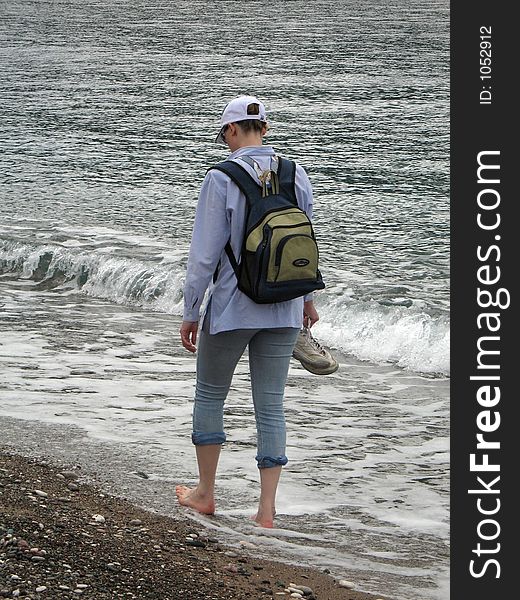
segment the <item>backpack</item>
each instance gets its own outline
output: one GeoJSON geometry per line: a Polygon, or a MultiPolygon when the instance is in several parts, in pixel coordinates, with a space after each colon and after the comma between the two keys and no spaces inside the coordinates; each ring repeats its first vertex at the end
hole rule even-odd
{"type": "MultiPolygon", "coordinates": [[[[258,184],[243,167],[233,161],[224,161],[210,168],[226,173],[243,193],[246,200],[245,226],[240,261],[235,258],[229,240],[224,247],[238,281],[238,289],[257,303],[263,304],[287,301],[325,287],[318,266],[318,249],[312,225],[307,215],[298,206],[295,191],[296,163],[278,156],[278,169],[264,172],[261,177],[262,185],[258,184]]],[[[250,157],[240,157],[250,164],[254,163],[250,157]]]]}

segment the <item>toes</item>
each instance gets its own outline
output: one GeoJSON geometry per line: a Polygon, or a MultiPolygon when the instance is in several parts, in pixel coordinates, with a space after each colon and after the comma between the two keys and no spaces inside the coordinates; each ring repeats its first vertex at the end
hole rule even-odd
{"type": "Polygon", "coordinates": [[[184,499],[189,494],[191,490],[187,486],[179,485],[174,489],[179,500],[180,499],[184,499]]]}

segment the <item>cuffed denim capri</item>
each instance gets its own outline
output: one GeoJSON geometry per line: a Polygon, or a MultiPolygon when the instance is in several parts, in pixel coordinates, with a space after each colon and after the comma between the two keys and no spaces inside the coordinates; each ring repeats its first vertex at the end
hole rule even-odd
{"type": "Polygon", "coordinates": [[[290,359],[300,329],[293,328],[239,329],[210,335],[207,314],[200,336],[197,354],[197,379],[194,404],[192,442],[196,445],[223,444],[226,439],[223,426],[223,409],[237,363],[248,345],[251,383],[257,434],[257,451],[256,460],[259,468],[268,468],[286,464],[288,460],[285,453],[286,447],[286,430],[283,404],[284,394],[290,359]]]}

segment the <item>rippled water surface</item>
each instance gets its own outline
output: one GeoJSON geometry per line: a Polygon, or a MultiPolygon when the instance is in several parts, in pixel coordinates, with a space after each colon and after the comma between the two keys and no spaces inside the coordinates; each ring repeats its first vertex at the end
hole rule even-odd
{"type": "MultiPolygon", "coordinates": [[[[443,0],[358,1],[189,2],[0,0],[0,312],[0,414],[50,426],[75,424],[95,440],[137,448],[160,482],[193,476],[193,452],[189,440],[194,363],[176,343],[184,273],[198,190],[207,166],[224,158],[226,151],[213,143],[222,106],[235,94],[252,93],[265,100],[271,123],[269,140],[280,153],[298,160],[307,169],[315,192],[315,219],[327,289],[316,297],[321,319],[315,334],[337,352],[342,368],[333,376],[319,379],[293,364],[287,391],[290,461],[280,493],[281,528],[278,537],[260,536],[244,526],[244,506],[254,507],[254,438],[246,362],[240,364],[227,408],[228,445],[221,467],[221,484],[227,492],[218,526],[228,536],[249,534],[268,552],[329,565],[338,574],[353,570],[360,586],[404,600],[446,600],[448,497],[449,256],[448,99],[449,4],[443,0]]],[[[165,492],[161,509],[174,511],[165,492]]]]}

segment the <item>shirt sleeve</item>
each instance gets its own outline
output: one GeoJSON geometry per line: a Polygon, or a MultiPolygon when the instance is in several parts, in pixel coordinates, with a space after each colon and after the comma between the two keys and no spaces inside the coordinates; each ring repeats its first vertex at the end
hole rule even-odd
{"type": "Polygon", "coordinates": [[[225,246],[230,236],[230,223],[227,212],[226,203],[226,191],[227,187],[226,176],[219,177],[220,173],[209,171],[206,176],[201,187],[196,212],[188,261],[184,290],[184,308],[183,319],[187,321],[198,321],[201,305],[207,288],[212,278],[225,246]]]}
{"type": "MultiPolygon", "coordinates": [[[[296,165],[295,184],[295,190],[298,203],[300,207],[307,215],[312,222],[313,215],[313,193],[311,184],[306,172],[299,164],[296,165]]],[[[312,301],[314,297],[314,293],[312,292],[304,295],[304,302],[312,301]]]]}
{"type": "Polygon", "coordinates": [[[295,182],[295,190],[298,203],[300,207],[312,221],[313,213],[313,192],[311,184],[306,172],[299,164],[296,165],[295,182]]]}

